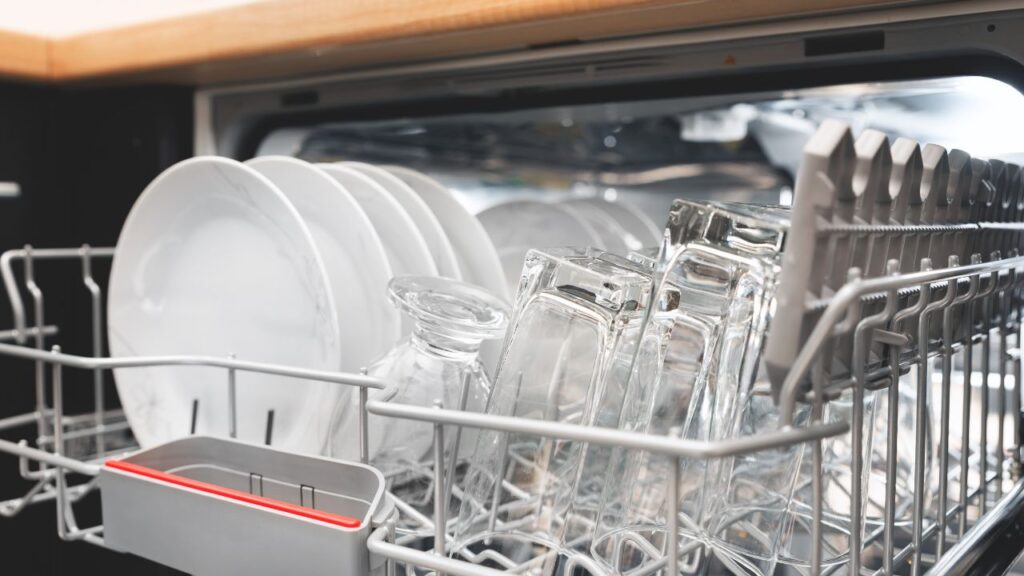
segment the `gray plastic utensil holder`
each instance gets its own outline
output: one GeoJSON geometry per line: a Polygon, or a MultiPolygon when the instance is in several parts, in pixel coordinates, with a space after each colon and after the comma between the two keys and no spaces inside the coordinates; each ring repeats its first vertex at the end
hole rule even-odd
{"type": "Polygon", "coordinates": [[[385,480],[376,469],[365,465],[290,453],[235,441],[206,437],[189,437],[136,453],[122,461],[184,478],[359,520],[359,528],[348,528],[105,466],[100,473],[105,544],[115,550],[128,552],[192,574],[302,575],[333,574],[360,575],[369,573],[370,562],[366,542],[374,516],[383,500],[385,480]]]}

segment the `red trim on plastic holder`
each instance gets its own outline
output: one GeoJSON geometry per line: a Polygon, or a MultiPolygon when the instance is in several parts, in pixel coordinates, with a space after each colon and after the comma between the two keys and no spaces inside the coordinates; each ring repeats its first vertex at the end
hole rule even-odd
{"type": "Polygon", "coordinates": [[[336,514],[316,510],[215,485],[164,472],[124,461],[114,460],[106,460],[105,465],[110,468],[121,471],[231,499],[346,528],[358,528],[362,525],[359,520],[336,514]]]}

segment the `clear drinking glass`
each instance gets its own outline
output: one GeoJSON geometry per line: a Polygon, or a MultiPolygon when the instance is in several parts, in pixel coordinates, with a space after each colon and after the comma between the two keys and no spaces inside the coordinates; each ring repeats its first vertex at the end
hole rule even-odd
{"type": "MultiPolygon", "coordinates": [[[[713,491],[710,499],[725,493],[723,505],[706,504],[721,520],[711,530],[711,541],[765,567],[771,566],[771,556],[777,552],[779,562],[804,568],[810,564],[812,511],[812,467],[811,444],[801,446],[765,451],[723,461],[722,485],[728,487],[727,491],[713,491]],[[794,485],[792,475],[794,462],[802,463],[794,485]]],[[[863,520],[861,539],[883,524],[885,509],[887,456],[888,390],[865,392],[864,410],[862,500],[852,502],[852,438],[849,433],[823,441],[823,485],[822,564],[828,566],[848,561],[850,552],[851,519],[854,506],[859,506],[863,520]]],[[[930,421],[918,422],[915,413],[917,398],[915,376],[903,376],[898,399],[898,434],[902,441],[896,452],[896,524],[905,525],[911,521],[913,496],[913,473],[916,457],[913,442],[918,427],[924,427],[926,436],[930,436],[930,421]]],[[[757,383],[767,379],[762,370],[757,376],[746,406],[740,410],[741,436],[779,429],[778,413],[767,392],[757,383]]],[[[752,229],[765,228],[781,235],[788,229],[788,209],[773,209],[758,215],[757,208],[716,205],[739,217],[766,220],[759,224],[746,222],[752,229]]],[[[826,422],[850,422],[853,406],[853,391],[848,390],[824,405],[822,419],[826,422]]],[[[761,253],[762,264],[777,266],[778,247],[761,253]]],[[[809,406],[798,409],[798,424],[809,418],[809,406]]],[[[764,287],[763,297],[770,300],[774,293],[774,285],[764,287]]],[[[754,329],[748,335],[763,340],[764,332],[754,329]]],[[[746,252],[750,245],[734,244],[738,253],[746,252]]],[[[926,470],[930,465],[931,451],[924,454],[926,470]]],[[[752,342],[748,352],[757,353],[758,344],[752,342]]],[[[861,257],[879,258],[863,250],[861,257]]],[[[766,240],[772,235],[756,234],[766,240]]],[[[852,262],[865,268],[866,262],[852,262]]]]}
{"type": "MultiPolygon", "coordinates": [[[[860,506],[862,520],[861,541],[865,548],[861,559],[864,566],[879,567],[882,558],[881,538],[868,539],[873,534],[880,535],[885,522],[887,489],[889,408],[889,390],[865,391],[863,408],[864,428],[862,448],[864,467],[861,483],[863,494],[860,503],[852,500],[852,439],[849,433],[828,439],[822,443],[822,523],[821,528],[822,566],[827,569],[850,561],[853,506],[860,506]]],[[[911,366],[908,373],[901,375],[897,401],[894,524],[896,545],[909,538],[915,496],[914,473],[918,457],[922,458],[925,475],[924,514],[926,521],[933,521],[935,509],[930,482],[933,472],[935,448],[932,444],[931,418],[919,420],[916,411],[918,398],[916,366],[911,366]],[[924,452],[917,454],[914,440],[920,428],[926,439],[924,452]]],[[[803,446],[803,465],[791,506],[792,525],[780,549],[780,562],[801,569],[811,565],[813,494],[811,480],[813,473],[811,444],[803,446]]],[[[852,390],[845,390],[841,396],[824,404],[822,418],[826,422],[851,422],[853,404],[852,390]]],[[[930,406],[930,397],[924,400],[930,406]]]]}
{"type": "MultiPolygon", "coordinates": [[[[926,450],[922,454],[925,478],[924,517],[927,523],[935,520],[934,488],[931,484],[935,466],[931,419],[919,422],[916,414],[917,392],[916,367],[911,367],[909,373],[902,375],[898,399],[898,410],[894,513],[897,543],[909,538],[913,517],[915,464],[917,459],[914,440],[919,426],[924,428],[926,450]]],[[[852,455],[849,435],[845,435],[823,442],[823,490],[822,564],[825,568],[848,561],[851,531],[851,469],[849,465],[852,455]]],[[[863,559],[865,567],[881,562],[880,538],[869,544],[863,538],[882,529],[885,523],[888,450],[888,391],[883,390],[865,395],[865,426],[871,426],[864,435],[866,453],[870,453],[870,463],[862,484],[865,490],[862,506],[864,522],[862,541],[879,550],[868,550],[863,559]]],[[[791,533],[787,537],[779,561],[798,567],[810,566],[812,494],[810,482],[811,468],[809,447],[805,447],[801,478],[793,499],[791,514],[794,519],[791,533]]],[[[825,405],[824,421],[849,421],[852,400],[846,395],[825,405]]]]}
{"type": "MultiPolygon", "coordinates": [[[[591,249],[530,250],[525,261],[509,331],[486,412],[490,414],[598,426],[616,427],[623,400],[622,389],[635,349],[651,285],[650,271],[643,264],[591,249]]],[[[581,477],[588,485],[584,494],[600,494],[605,476],[600,462],[587,462],[585,444],[526,435],[481,431],[462,489],[462,501],[455,535],[456,553],[469,557],[486,547],[516,564],[534,561],[535,572],[552,573],[564,543],[575,522],[569,519],[576,502],[585,508],[588,500],[576,498],[581,477]]],[[[591,514],[596,516],[598,495],[593,497],[591,514]]]]}
{"type": "MultiPolygon", "coordinates": [[[[777,429],[777,414],[770,398],[753,394],[759,373],[759,352],[769,317],[780,251],[787,224],[786,211],[777,208],[676,201],[669,224],[672,245],[662,251],[657,297],[644,332],[626,392],[621,427],[628,430],[706,441],[727,439],[777,429]]],[[[608,483],[591,553],[609,572],[624,573],[650,566],[666,556],[668,515],[679,514],[681,571],[692,574],[714,560],[735,571],[768,574],[772,571],[786,517],[786,508],[800,453],[791,447],[788,453],[760,453],[748,459],[681,460],[679,502],[669,501],[666,484],[672,460],[636,450],[614,450],[607,475],[617,481],[608,483]]]]}
{"type": "MultiPolygon", "coordinates": [[[[852,500],[852,442],[849,434],[829,438],[822,443],[822,524],[821,528],[822,566],[827,567],[849,561],[852,528],[853,505],[859,505],[865,522],[861,531],[862,541],[871,520],[869,503],[872,492],[884,494],[885,471],[883,467],[875,473],[876,464],[884,466],[884,460],[878,460],[879,448],[873,437],[878,426],[877,409],[878,393],[866,393],[864,399],[864,413],[865,431],[862,448],[864,454],[871,455],[862,460],[865,464],[861,481],[863,496],[859,503],[852,500]]],[[[786,537],[780,552],[780,562],[799,567],[809,567],[812,547],[811,528],[813,494],[811,480],[813,473],[811,444],[801,447],[804,452],[800,477],[791,507],[792,530],[786,537]]],[[[839,398],[830,401],[824,405],[822,418],[824,422],[850,422],[854,403],[848,390],[839,398]]],[[[873,520],[880,522],[884,516],[878,514],[873,520]]]]}
{"type": "MultiPolygon", "coordinates": [[[[388,381],[387,389],[371,391],[370,399],[429,407],[440,400],[446,408],[481,411],[492,388],[477,356],[482,342],[502,337],[507,326],[508,308],[503,302],[482,288],[455,280],[436,277],[400,276],[389,282],[389,298],[413,319],[413,332],[391,351],[368,368],[368,374],[388,381]]],[[[431,508],[431,499],[433,429],[431,424],[370,415],[369,424],[369,461],[384,474],[389,490],[408,504],[429,515],[431,508]]],[[[337,437],[341,455],[358,458],[358,418],[351,408],[344,421],[343,433],[337,437]]],[[[459,448],[452,445],[457,435],[446,435],[446,451],[450,457],[453,451],[466,452],[464,447],[473,443],[473,430],[462,430],[459,448]]]]}
{"type": "MultiPolygon", "coordinates": [[[[664,424],[648,421],[646,430],[702,440],[721,440],[779,430],[779,413],[770,395],[766,372],[759,359],[771,313],[789,218],[788,209],[734,204],[676,202],[672,216],[674,259],[666,274],[665,284],[675,283],[682,304],[676,313],[689,330],[696,326],[712,327],[702,350],[704,370],[691,383],[681,379],[683,390],[693,389],[687,412],[672,415],[664,424]]],[[[803,445],[761,451],[736,458],[682,463],[679,507],[682,540],[691,568],[718,562],[738,573],[770,575],[779,561],[800,566],[809,564],[810,492],[811,458],[803,445]]],[[[836,563],[848,559],[852,508],[857,505],[870,525],[869,500],[883,478],[885,462],[872,447],[872,432],[878,425],[875,408],[880,391],[865,394],[863,447],[865,466],[862,501],[851,502],[852,454],[849,434],[824,441],[824,564],[836,563]],[[875,466],[882,474],[870,475],[875,466]]],[[[621,509],[646,521],[656,517],[655,526],[626,521],[624,532],[616,515],[616,497],[610,494],[606,499],[610,523],[600,529],[609,530],[618,521],[627,542],[595,540],[595,548],[614,569],[629,568],[630,563],[653,561],[664,548],[663,535],[668,505],[658,512],[627,503],[621,509]],[[644,553],[636,544],[636,532],[652,535],[644,553]],[[624,563],[623,549],[632,551],[624,563]]],[[[848,391],[825,406],[824,421],[850,421],[852,394],[848,391]]],[[[655,486],[658,470],[653,466],[628,473],[627,478],[650,476],[655,486]]],[[[798,412],[797,425],[805,423],[810,411],[805,407],[798,412]]],[[[628,397],[647,384],[631,383],[628,397]]],[[[654,387],[673,387],[672,379],[666,378],[654,387]]],[[[648,502],[658,490],[647,490],[641,497],[648,502]]],[[[633,455],[632,459],[658,460],[653,456],[633,455]]],[[[898,468],[906,471],[914,466],[903,461],[898,468]]],[[[912,496],[904,493],[897,498],[904,501],[912,496]]]]}
{"type": "MultiPolygon", "coordinates": [[[[799,566],[809,565],[811,513],[811,457],[808,445],[769,450],[721,461],[721,468],[716,474],[707,474],[702,513],[712,522],[699,524],[710,544],[708,551],[738,572],[770,575],[776,561],[799,566]]],[[[741,437],[780,429],[779,414],[769,394],[766,375],[757,360],[770,316],[780,253],[789,223],[788,209],[721,204],[703,208],[689,207],[690,221],[685,226],[694,243],[684,250],[711,248],[745,263],[732,271],[757,278],[750,293],[735,296],[729,318],[750,314],[750,329],[741,328],[728,338],[744,338],[745,347],[733,346],[733,357],[749,371],[735,382],[741,390],[737,417],[741,437]],[[713,217],[699,216],[704,211],[717,211],[713,217]],[[756,293],[756,305],[744,304],[756,293]],[[729,223],[715,227],[715,217],[729,223]]],[[[854,503],[850,497],[852,482],[852,447],[849,433],[823,442],[823,564],[828,565],[848,560],[852,509],[860,505],[865,531],[879,527],[884,515],[886,455],[886,390],[865,393],[863,451],[865,465],[862,500],[854,503]]],[[[898,524],[910,522],[913,498],[912,477],[916,456],[911,441],[897,451],[896,506],[898,524]]],[[[912,440],[918,426],[929,427],[929,422],[915,422],[916,388],[911,381],[900,387],[899,404],[899,437],[912,440]]],[[[823,420],[850,422],[853,403],[850,390],[824,406],[823,420]]],[[[796,425],[807,422],[809,407],[798,409],[796,425]]],[[[719,373],[731,374],[728,362],[716,363],[719,373]]],[[[879,258],[862,249],[861,258],[879,258]]],[[[684,291],[681,301],[690,302],[689,292],[684,291]]],[[[852,263],[866,268],[865,262],[852,263]]]]}

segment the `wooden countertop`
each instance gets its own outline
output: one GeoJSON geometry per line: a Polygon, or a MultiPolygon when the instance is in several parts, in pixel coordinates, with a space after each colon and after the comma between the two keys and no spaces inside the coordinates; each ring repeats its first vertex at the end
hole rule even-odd
{"type": "Polygon", "coordinates": [[[121,79],[203,83],[272,78],[392,62],[422,60],[460,54],[478,54],[542,45],[657,31],[688,29],[771,19],[785,16],[826,13],[909,3],[905,0],[269,0],[258,3],[63,38],[45,38],[0,31],[0,76],[39,81],[58,82],[121,79]]]}
{"type": "Polygon", "coordinates": [[[49,40],[40,37],[0,30],[0,75],[36,79],[44,79],[48,77],[49,63],[49,40]]]}

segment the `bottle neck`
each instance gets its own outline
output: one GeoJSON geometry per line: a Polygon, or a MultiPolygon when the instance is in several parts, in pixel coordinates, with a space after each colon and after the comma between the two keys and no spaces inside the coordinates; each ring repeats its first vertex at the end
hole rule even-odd
{"type": "Polygon", "coordinates": [[[469,337],[463,334],[456,336],[447,334],[428,324],[417,322],[410,337],[410,343],[419,351],[451,361],[470,363],[476,360],[483,339],[469,337]]]}

